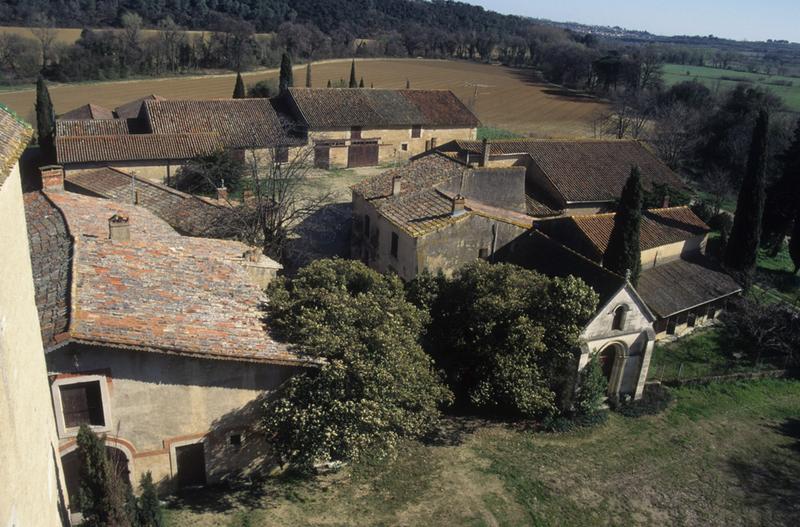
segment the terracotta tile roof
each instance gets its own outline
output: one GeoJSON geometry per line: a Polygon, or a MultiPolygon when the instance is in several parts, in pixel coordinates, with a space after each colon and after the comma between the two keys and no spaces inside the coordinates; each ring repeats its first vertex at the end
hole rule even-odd
{"type": "Polygon", "coordinates": [[[35,296],[39,317],[43,344],[46,350],[59,343],[58,336],[63,335],[69,330],[70,278],[72,254],[72,243],[63,214],[39,191],[23,194],[29,244],[35,291],[35,296]]]}
{"type": "Polygon", "coordinates": [[[19,159],[27,145],[32,135],[32,131],[31,127],[10,110],[0,103],[0,185],[2,185],[12,169],[19,159]]]}
{"type": "MultiPolygon", "coordinates": [[[[605,253],[613,229],[615,213],[582,215],[543,221],[538,225],[539,229],[592,259],[600,260],[605,253]]],[[[710,228],[686,206],[650,210],[643,212],[640,230],[640,250],[646,250],[691,239],[709,232],[710,228]]]]}
{"type": "Polygon", "coordinates": [[[434,189],[429,189],[403,195],[386,201],[378,210],[389,221],[414,237],[419,237],[450,225],[467,218],[470,215],[466,213],[459,216],[452,216],[452,200],[442,193],[434,189]]]}
{"type": "Polygon", "coordinates": [[[391,195],[393,177],[401,177],[401,193],[411,193],[430,188],[436,184],[464,174],[469,168],[462,164],[445,156],[433,154],[411,162],[401,167],[386,171],[376,176],[364,180],[350,187],[354,192],[367,200],[386,198],[391,195]]]}
{"type": "Polygon", "coordinates": [[[539,217],[548,217],[559,216],[563,214],[563,210],[549,206],[533,197],[532,195],[526,193],[526,211],[530,216],[539,217]]]}
{"type": "Polygon", "coordinates": [[[332,88],[334,89],[290,88],[289,94],[301,117],[307,126],[313,129],[338,128],[353,126],[410,126],[414,125],[429,126],[475,127],[480,124],[478,120],[450,90],[393,90],[332,88]]]}
{"type": "Polygon", "coordinates": [[[118,119],[132,119],[138,117],[141,111],[143,103],[150,100],[157,101],[167,100],[165,98],[154,94],[149,95],[121,105],[115,108],[114,113],[118,119]]]}
{"type": "Polygon", "coordinates": [[[665,318],[677,313],[741,292],[741,287],[715,263],[703,255],[697,255],[692,258],[684,258],[652,268],[643,270],[639,278],[637,289],[642,297],[653,312],[661,318],[665,318]]]}
{"type": "Polygon", "coordinates": [[[209,154],[222,149],[223,145],[218,135],[214,133],[195,133],[191,134],[140,134],[72,137],[68,136],[56,137],[56,149],[58,164],[127,161],[164,160],[181,160],[209,154]]]}
{"type": "MultiPolygon", "coordinates": [[[[617,200],[634,164],[640,168],[644,183],[648,188],[655,183],[680,188],[684,186],[680,178],[658,159],[651,151],[638,141],[620,140],[572,140],[523,139],[519,140],[503,140],[490,142],[491,155],[529,155],[566,202],[603,202],[617,200]]],[[[475,154],[482,153],[482,143],[478,141],[453,141],[455,148],[475,154]]]]}
{"type": "Polygon", "coordinates": [[[127,120],[113,119],[73,120],[58,119],[56,122],[56,135],[60,137],[67,136],[96,136],[119,135],[125,135],[130,133],[130,131],[127,120]]]}
{"type": "Polygon", "coordinates": [[[268,99],[225,99],[196,101],[180,100],[148,100],[144,102],[146,118],[153,134],[193,134],[209,132],[216,132],[224,148],[264,148],[284,145],[299,144],[298,139],[288,135],[284,125],[268,99]]]}
{"type": "Polygon", "coordinates": [[[243,253],[249,248],[238,242],[181,236],[164,222],[144,208],[67,192],[49,192],[45,194],[63,214],[74,240],[69,338],[74,342],[205,357],[297,364],[304,362],[269,336],[263,320],[262,306],[267,300],[262,292],[251,280],[244,265],[243,253]],[[127,243],[108,240],[108,218],[115,214],[129,217],[132,237],[127,243]]]}
{"type": "Polygon", "coordinates": [[[60,119],[69,120],[84,120],[99,119],[106,120],[115,118],[114,114],[111,110],[95,104],[90,103],[71,110],[59,116],[60,119]]]}
{"type": "Polygon", "coordinates": [[[180,233],[193,236],[207,235],[213,227],[222,210],[221,206],[197,197],[145,179],[135,178],[126,172],[108,167],[69,171],[66,178],[68,188],[73,186],[80,190],[89,192],[95,195],[122,203],[132,203],[135,196],[138,196],[138,204],[157,215],[180,233]]]}

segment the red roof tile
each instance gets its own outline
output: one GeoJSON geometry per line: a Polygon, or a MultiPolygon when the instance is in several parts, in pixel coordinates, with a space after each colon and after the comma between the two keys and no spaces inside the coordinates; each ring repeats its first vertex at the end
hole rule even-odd
{"type": "Polygon", "coordinates": [[[60,164],[150,160],[181,160],[210,154],[223,148],[220,138],[216,133],[194,133],[190,134],[146,134],[87,136],[56,136],[57,159],[60,164]]]}
{"type": "Polygon", "coordinates": [[[6,178],[26,147],[32,135],[32,131],[31,127],[12,112],[0,103],[0,186],[4,182],[6,178]]]}

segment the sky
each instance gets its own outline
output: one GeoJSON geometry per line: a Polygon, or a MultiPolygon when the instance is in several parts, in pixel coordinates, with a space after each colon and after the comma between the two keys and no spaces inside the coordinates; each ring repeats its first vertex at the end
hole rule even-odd
{"type": "Polygon", "coordinates": [[[763,40],[770,39],[800,42],[800,0],[627,0],[462,0],[501,13],[522,15],[562,22],[575,22],[598,25],[618,26],[630,29],[642,30],[661,35],[712,35],[739,40],[763,40]]]}

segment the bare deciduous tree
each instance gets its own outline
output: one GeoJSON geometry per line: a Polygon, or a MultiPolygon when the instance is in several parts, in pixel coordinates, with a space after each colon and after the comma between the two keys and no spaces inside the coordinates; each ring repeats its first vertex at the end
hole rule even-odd
{"type": "Polygon", "coordinates": [[[44,68],[52,58],[52,53],[53,45],[56,39],[57,33],[53,19],[42,15],[35,17],[30,31],[39,42],[41,51],[41,67],[44,68]]]}

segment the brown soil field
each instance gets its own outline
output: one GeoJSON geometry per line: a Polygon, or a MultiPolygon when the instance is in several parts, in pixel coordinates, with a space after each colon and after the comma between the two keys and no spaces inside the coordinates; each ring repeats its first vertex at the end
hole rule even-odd
{"type": "MultiPolygon", "coordinates": [[[[602,101],[566,91],[557,86],[538,81],[530,71],[468,62],[418,59],[357,59],[357,75],[364,78],[365,84],[377,88],[404,88],[408,78],[412,88],[450,89],[466,103],[470,104],[478,85],[475,112],[485,126],[503,128],[520,134],[541,137],[590,136],[592,116],[606,107],[602,101]]],[[[51,86],[50,90],[57,114],[90,102],[110,108],[149,94],[156,94],[169,98],[199,99],[229,97],[233,90],[234,74],[214,75],[51,86]]],[[[350,65],[349,59],[319,62],[312,65],[313,86],[324,87],[330,79],[334,84],[348,78],[350,65]]],[[[34,89],[0,92],[0,101],[30,122],[34,120],[34,89]]],[[[277,77],[277,69],[248,73],[244,75],[247,85],[262,79],[277,77]]],[[[295,78],[299,83],[305,80],[304,65],[295,68],[295,78]]]]}

